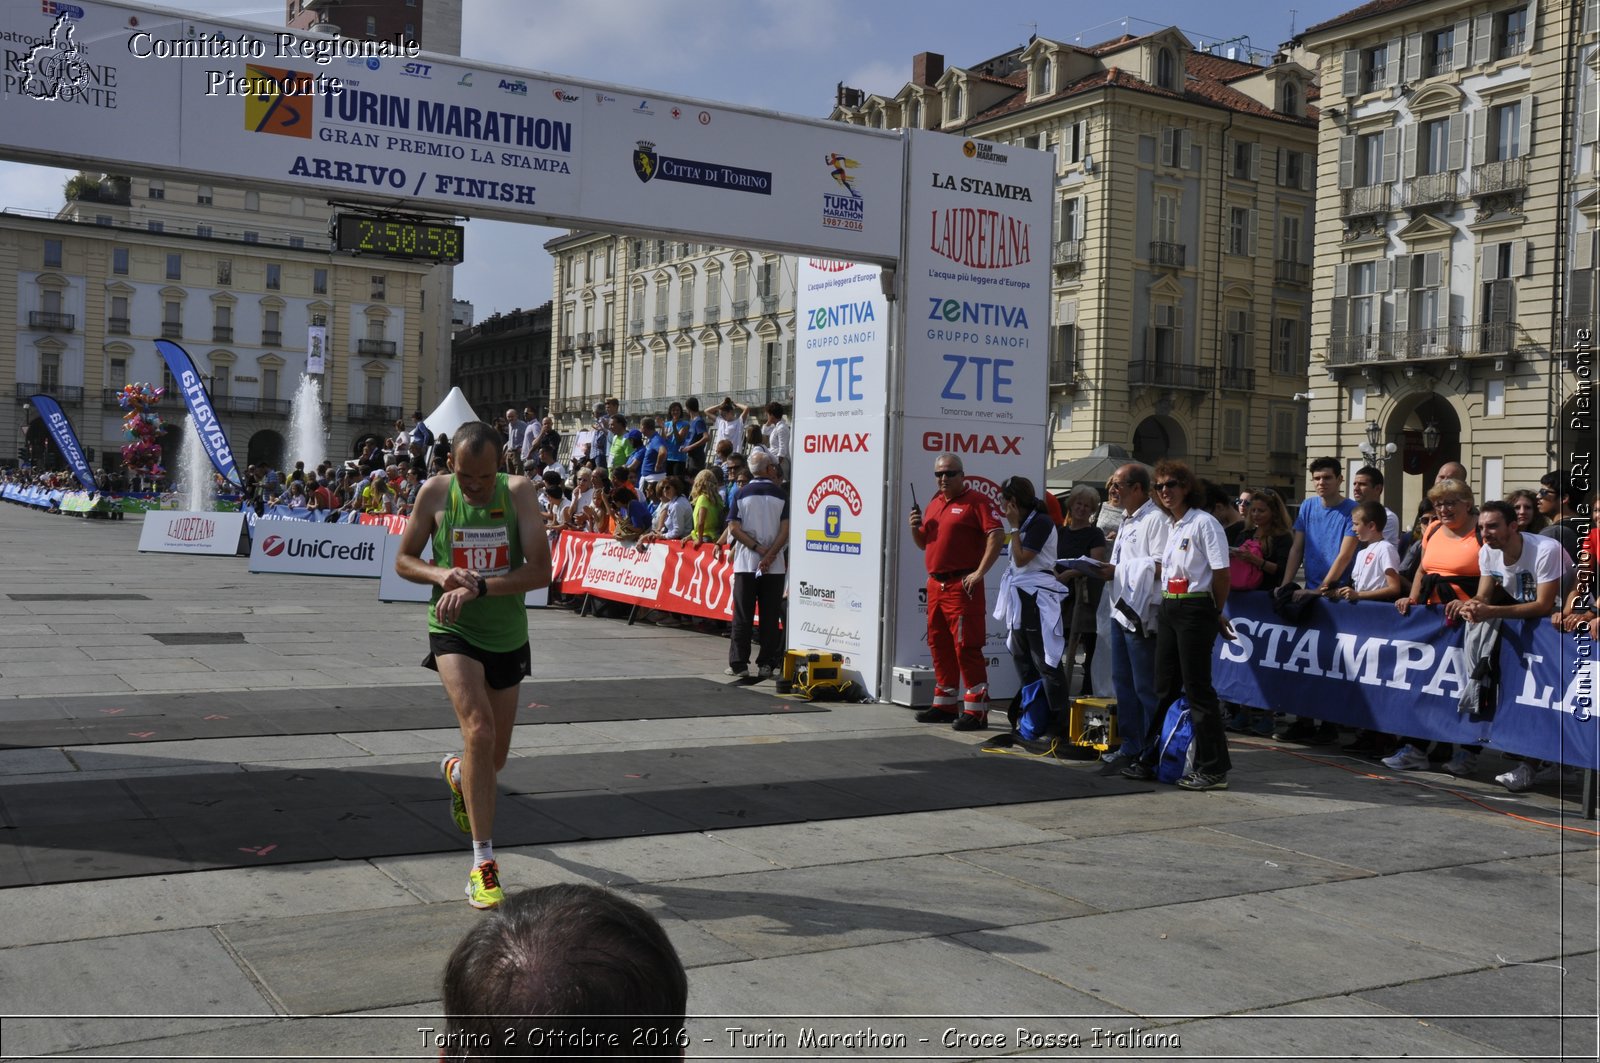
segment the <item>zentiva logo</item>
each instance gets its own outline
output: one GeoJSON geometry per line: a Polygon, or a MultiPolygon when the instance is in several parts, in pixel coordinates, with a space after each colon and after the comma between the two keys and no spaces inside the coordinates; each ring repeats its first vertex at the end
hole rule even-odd
{"type": "Polygon", "coordinates": [[[263,552],[266,556],[273,557],[278,557],[284,553],[286,542],[281,536],[275,535],[269,535],[265,540],[263,544],[263,552]]]}

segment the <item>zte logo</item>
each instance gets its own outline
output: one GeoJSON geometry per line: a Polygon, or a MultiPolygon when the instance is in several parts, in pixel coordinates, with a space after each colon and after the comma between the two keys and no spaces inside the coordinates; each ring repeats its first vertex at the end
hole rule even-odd
{"type": "Polygon", "coordinates": [[[923,450],[931,452],[965,453],[1009,455],[1020,456],[1021,436],[1003,436],[939,432],[925,432],[922,439],[923,450]]]}

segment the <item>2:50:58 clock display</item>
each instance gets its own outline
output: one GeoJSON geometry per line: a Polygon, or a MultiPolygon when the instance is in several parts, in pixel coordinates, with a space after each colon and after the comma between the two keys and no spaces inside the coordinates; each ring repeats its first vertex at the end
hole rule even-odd
{"type": "Polygon", "coordinates": [[[463,261],[464,245],[464,228],[457,226],[435,223],[340,214],[335,219],[333,239],[336,251],[458,264],[463,261]]]}

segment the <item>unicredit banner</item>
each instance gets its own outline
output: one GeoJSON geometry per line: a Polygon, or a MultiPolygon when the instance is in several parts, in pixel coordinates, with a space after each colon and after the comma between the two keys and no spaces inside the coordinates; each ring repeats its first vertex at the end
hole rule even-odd
{"type": "Polygon", "coordinates": [[[302,521],[259,519],[255,525],[249,564],[250,572],[380,578],[384,539],[389,535],[384,527],[370,525],[311,523],[302,521]]]}
{"type": "Polygon", "coordinates": [[[139,551],[197,555],[236,556],[245,532],[245,514],[238,512],[173,512],[154,510],[145,515],[140,534],[139,551]]]}
{"type": "Polygon", "coordinates": [[[45,395],[33,395],[30,400],[40,414],[58,449],[79,482],[91,493],[98,493],[99,489],[71,423],[55,399],[45,395]]]}
{"type": "Polygon", "coordinates": [[[219,474],[236,486],[241,484],[226,434],[216,415],[215,408],[200,376],[187,352],[181,346],[166,340],[156,340],[155,344],[166,362],[191,416],[191,426],[198,434],[213,466],[219,474]]]}

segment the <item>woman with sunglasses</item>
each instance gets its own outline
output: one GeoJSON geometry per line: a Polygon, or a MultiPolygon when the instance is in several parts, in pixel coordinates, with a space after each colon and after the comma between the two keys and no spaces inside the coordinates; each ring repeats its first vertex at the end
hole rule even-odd
{"type": "MultiPolygon", "coordinates": [[[[1421,560],[1407,595],[1395,602],[1397,611],[1405,616],[1413,605],[1428,605],[1472,598],[1480,578],[1479,553],[1473,492],[1463,481],[1442,478],[1427,492],[1427,500],[1432,503],[1436,519],[1422,534],[1421,560]]],[[[1426,738],[1407,737],[1398,751],[1381,762],[1393,770],[1427,770],[1430,766],[1426,738]]],[[[1475,767],[1479,747],[1464,747],[1450,757],[1451,743],[1439,743],[1434,753],[1449,758],[1442,770],[1453,775],[1466,775],[1475,767]]]]}
{"type": "Polygon", "coordinates": [[[1222,526],[1204,507],[1204,492],[1188,466],[1181,461],[1163,460],[1153,471],[1154,491],[1170,523],[1159,572],[1163,590],[1158,614],[1155,666],[1158,710],[1151,723],[1143,760],[1123,770],[1123,776],[1152,779],[1159,752],[1159,731],[1167,710],[1181,694],[1187,698],[1193,730],[1193,770],[1178,781],[1178,787],[1196,791],[1227,789],[1231,765],[1219,698],[1212,682],[1212,663],[1217,635],[1232,641],[1235,635],[1223,611],[1230,589],[1228,543],[1222,526]]]}

